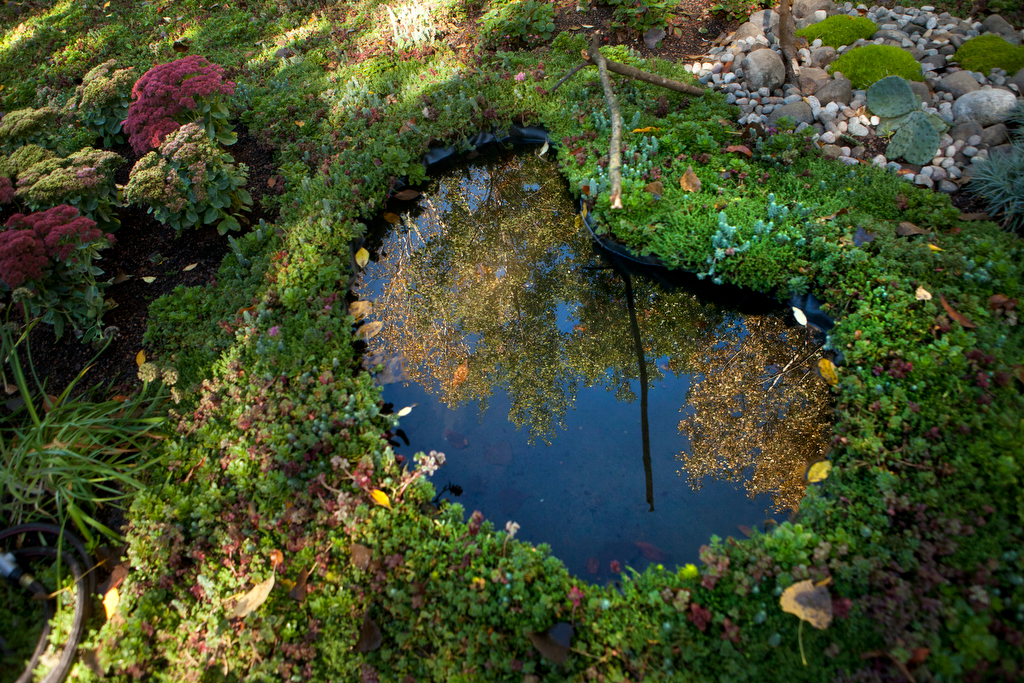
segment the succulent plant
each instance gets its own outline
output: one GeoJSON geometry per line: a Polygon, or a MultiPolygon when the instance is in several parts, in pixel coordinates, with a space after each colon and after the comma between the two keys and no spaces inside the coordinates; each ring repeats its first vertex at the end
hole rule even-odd
{"type": "Polygon", "coordinates": [[[928,163],[933,157],[940,144],[939,133],[929,119],[927,115],[919,111],[914,111],[907,115],[905,122],[898,129],[892,138],[886,151],[886,156],[890,158],[901,156],[911,163],[921,165],[928,163]]]}
{"type": "Polygon", "coordinates": [[[867,105],[871,112],[881,117],[892,118],[902,116],[920,108],[919,101],[906,80],[899,76],[892,75],[882,79],[874,83],[867,91],[867,105]]]}

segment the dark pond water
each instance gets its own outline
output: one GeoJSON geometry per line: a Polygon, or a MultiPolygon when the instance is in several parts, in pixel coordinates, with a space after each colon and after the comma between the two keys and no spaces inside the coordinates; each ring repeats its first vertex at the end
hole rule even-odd
{"type": "Polygon", "coordinates": [[[491,156],[438,177],[408,213],[387,216],[397,223],[372,246],[372,260],[357,291],[361,299],[373,302],[367,363],[386,365],[377,378],[395,409],[414,406],[400,424],[411,445],[395,449],[409,458],[418,451],[443,450],[448,462],[432,478],[438,490],[449,483],[463,489],[457,500],[470,512],[478,509],[501,530],[509,520],[520,524],[519,538],[549,545],[576,575],[598,581],[609,578],[612,560],[641,569],[652,561],[672,565],[697,561],[699,548],[711,535],[734,536],[798,505],[807,465],[824,455],[831,411],[826,385],[810,368],[820,358],[816,340],[763,297],[737,289],[707,287],[690,278],[640,272],[601,253],[577,219],[574,205],[554,165],[531,154],[491,156]]]}

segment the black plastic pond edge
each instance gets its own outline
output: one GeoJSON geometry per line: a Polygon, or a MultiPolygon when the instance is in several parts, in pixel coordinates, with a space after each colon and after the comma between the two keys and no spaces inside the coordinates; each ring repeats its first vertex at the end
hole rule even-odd
{"type": "MultiPolygon", "coordinates": [[[[513,125],[504,133],[480,132],[468,139],[468,143],[475,151],[496,144],[502,148],[520,145],[555,145],[546,129],[542,127],[513,125]]],[[[578,200],[581,217],[593,240],[602,248],[607,251],[641,266],[696,273],[692,270],[670,267],[657,257],[640,255],[624,246],[596,233],[590,215],[582,215],[582,200],[578,200]]],[[[793,308],[801,311],[809,324],[827,333],[834,327],[835,321],[821,309],[821,303],[813,293],[791,294],[787,303],[793,308]]],[[[463,151],[454,146],[431,148],[421,159],[427,170],[452,163],[462,157],[463,151]]],[[[407,178],[396,180],[395,189],[401,189],[407,186],[407,178]]],[[[842,354],[837,353],[836,364],[842,364],[842,354]]],[[[777,299],[772,291],[767,295],[777,299]]]]}

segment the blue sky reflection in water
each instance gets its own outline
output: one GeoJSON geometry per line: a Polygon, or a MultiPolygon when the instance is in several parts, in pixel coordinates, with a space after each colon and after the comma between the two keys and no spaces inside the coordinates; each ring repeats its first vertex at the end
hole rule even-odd
{"type": "Polygon", "coordinates": [[[493,156],[440,177],[373,247],[372,260],[357,291],[361,299],[374,302],[370,323],[381,330],[368,341],[367,364],[386,367],[377,377],[394,409],[416,405],[400,424],[411,443],[395,450],[409,458],[417,451],[443,450],[448,462],[432,478],[438,491],[448,482],[462,487],[461,502],[469,513],[478,508],[500,531],[510,519],[522,525],[518,537],[549,545],[576,575],[596,581],[608,579],[612,560],[641,569],[652,561],[672,565],[697,561],[699,548],[712,534],[740,536],[739,526],[760,527],[767,516],[795,508],[802,493],[804,469],[825,454],[831,409],[827,388],[811,368],[820,356],[818,342],[758,296],[730,288],[699,287],[690,279],[658,274],[660,283],[598,253],[576,217],[574,206],[554,165],[531,154],[493,156]]]}

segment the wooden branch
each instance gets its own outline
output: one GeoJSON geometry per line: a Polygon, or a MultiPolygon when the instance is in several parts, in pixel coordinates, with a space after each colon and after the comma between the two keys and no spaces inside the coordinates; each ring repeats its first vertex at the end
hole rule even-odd
{"type": "MultiPolygon", "coordinates": [[[[704,89],[644,71],[628,65],[605,59],[606,69],[612,72],[678,92],[700,96],[704,94],[704,89]]],[[[587,65],[596,65],[591,50],[583,56],[587,60],[587,65]]]]}
{"type": "Polygon", "coordinates": [[[598,47],[599,34],[595,34],[590,44],[588,53],[589,61],[596,63],[605,97],[606,103],[610,112],[612,131],[610,145],[608,170],[611,188],[610,199],[612,209],[623,209],[621,194],[622,190],[621,165],[621,152],[622,126],[620,110],[613,90],[605,58],[601,54],[598,47]]]}
{"type": "Polygon", "coordinates": [[[584,61],[576,66],[567,73],[551,90],[548,94],[554,93],[558,88],[570,78],[582,69],[586,67],[591,65],[588,61],[584,61]]]}
{"type": "Polygon", "coordinates": [[[779,9],[779,14],[780,18],[778,36],[784,64],[786,81],[795,84],[795,76],[793,67],[793,63],[796,53],[794,46],[794,36],[790,29],[791,13],[791,0],[780,0],[779,9]]]}

